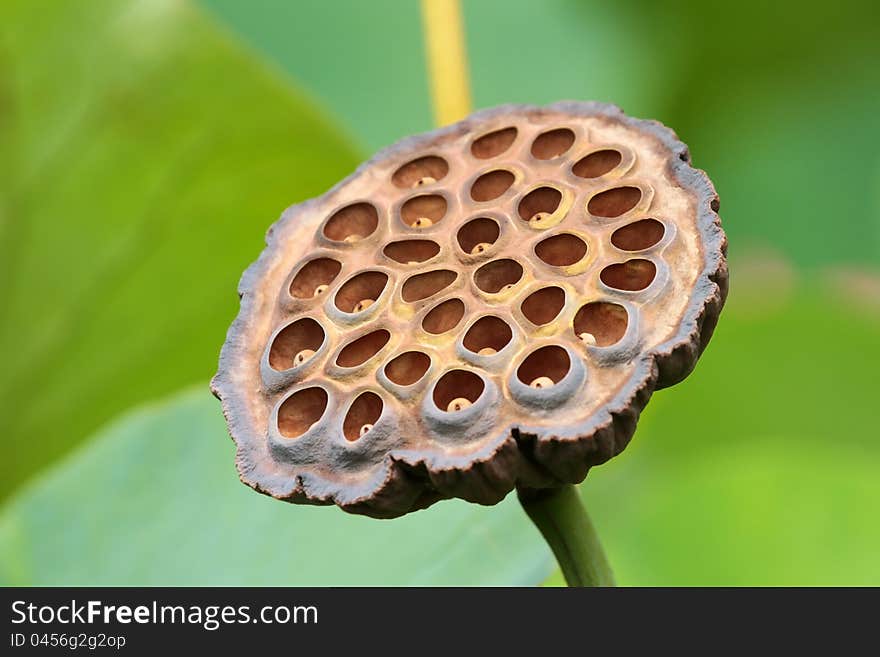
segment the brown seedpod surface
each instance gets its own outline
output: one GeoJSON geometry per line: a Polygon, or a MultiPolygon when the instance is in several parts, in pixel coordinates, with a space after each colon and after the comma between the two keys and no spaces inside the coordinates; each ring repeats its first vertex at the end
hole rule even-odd
{"type": "Polygon", "coordinates": [[[236,444],[240,479],[259,491],[292,502],[339,505],[345,511],[392,518],[451,497],[494,505],[515,487],[542,488],[583,481],[590,467],[606,461],[624,449],[652,392],[687,377],[710,337],[727,293],[726,240],[717,215],[718,198],[706,175],[690,166],[688,151],[671,130],[655,122],[631,119],[611,105],[567,102],[544,107],[506,106],[477,113],[455,125],[406,139],[378,154],[325,195],[289,208],[268,232],[266,249],[240,280],[241,311],[228,333],[213,384],[236,444]]]}

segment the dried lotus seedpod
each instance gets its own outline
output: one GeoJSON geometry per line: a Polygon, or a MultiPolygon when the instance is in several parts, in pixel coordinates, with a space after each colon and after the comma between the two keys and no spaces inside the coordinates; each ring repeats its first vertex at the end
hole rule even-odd
{"type": "Polygon", "coordinates": [[[259,491],[290,502],[338,505],[348,512],[393,518],[451,496],[493,505],[515,488],[534,490],[581,482],[590,468],[623,451],[653,390],[683,380],[708,342],[727,293],[726,240],[717,215],[718,198],[706,174],[690,166],[688,152],[672,131],[655,122],[631,119],[609,104],[565,102],[545,107],[507,106],[477,113],[455,125],[406,139],[378,154],[323,196],[289,208],[268,233],[266,249],[240,280],[241,310],[228,335],[213,384],[237,447],[237,465],[242,480],[259,491]]]}

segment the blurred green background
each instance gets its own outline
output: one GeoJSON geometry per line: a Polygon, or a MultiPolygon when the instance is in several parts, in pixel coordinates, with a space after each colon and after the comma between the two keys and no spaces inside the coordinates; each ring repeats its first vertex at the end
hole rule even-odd
{"type": "MultiPolygon", "coordinates": [[[[237,312],[236,280],[261,249],[264,231],[286,206],[323,192],[377,148],[432,126],[418,3],[403,0],[239,1],[233,0],[4,0],[0,6],[0,433],[8,445],[0,465],[0,583],[9,584],[531,584],[559,582],[549,551],[512,498],[491,509],[450,501],[390,523],[349,516],[335,509],[288,506],[256,494],[236,482],[231,441],[207,385],[228,325],[237,312]]],[[[701,2],[464,0],[474,106],[580,98],[616,102],[632,115],[659,119],[675,129],[716,183],[731,247],[731,296],[711,345],[690,379],[652,399],[632,444],[620,457],[592,472],[582,488],[621,584],[880,585],[880,453],[877,373],[880,318],[880,10],[873,2],[701,2]]]]}

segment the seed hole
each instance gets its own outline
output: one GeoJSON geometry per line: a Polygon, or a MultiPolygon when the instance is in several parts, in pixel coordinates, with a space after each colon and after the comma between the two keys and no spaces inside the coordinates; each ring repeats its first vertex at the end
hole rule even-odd
{"type": "Polygon", "coordinates": [[[607,218],[615,218],[633,209],[641,199],[642,193],[638,187],[624,186],[611,189],[600,193],[592,197],[588,204],[588,211],[595,216],[607,218]]]}
{"type": "Polygon", "coordinates": [[[356,275],[343,284],[336,294],[335,304],[338,309],[347,313],[359,312],[356,308],[364,309],[364,306],[372,305],[363,302],[375,302],[381,295],[388,281],[388,276],[382,272],[368,271],[356,275]]]}
{"type": "Polygon", "coordinates": [[[483,174],[473,183],[470,193],[472,199],[478,202],[485,202],[493,200],[499,197],[507,191],[515,181],[515,175],[507,170],[501,170],[499,169],[483,174]]]}
{"type": "Polygon", "coordinates": [[[552,215],[558,208],[562,199],[562,195],[559,190],[549,187],[540,187],[533,190],[523,197],[519,204],[518,209],[519,214],[522,219],[528,221],[532,220],[536,215],[543,214],[552,215]]]}
{"type": "Polygon", "coordinates": [[[491,355],[483,350],[490,349],[497,353],[502,350],[512,339],[513,335],[510,326],[503,320],[496,316],[485,316],[476,321],[467,331],[463,340],[464,347],[475,354],[491,355]]]}
{"type": "Polygon", "coordinates": [[[638,291],[647,288],[653,280],[656,274],[656,266],[650,260],[640,259],[634,259],[607,266],[602,270],[600,277],[603,283],[612,288],[628,291],[638,291]]]}
{"type": "Polygon", "coordinates": [[[480,137],[473,142],[471,147],[471,151],[474,156],[479,159],[487,159],[495,157],[506,151],[515,140],[518,132],[516,127],[510,127],[500,130],[494,131],[480,137]]]}
{"type": "Polygon", "coordinates": [[[628,323],[628,315],[626,309],[619,304],[607,302],[591,302],[581,307],[575,315],[573,322],[574,333],[585,345],[594,345],[602,347],[613,345],[622,339],[626,331],[628,323]]]}
{"type": "Polygon", "coordinates": [[[440,246],[435,242],[428,240],[403,240],[390,243],[384,247],[383,252],[386,256],[399,263],[404,264],[420,263],[428,260],[436,256],[440,251],[440,246]]]}
{"type": "Polygon", "coordinates": [[[392,176],[392,181],[398,188],[412,188],[434,183],[442,179],[447,175],[449,168],[447,163],[443,158],[436,156],[426,156],[411,161],[401,166],[392,176]]]}
{"type": "Polygon", "coordinates": [[[436,306],[423,317],[422,326],[426,332],[437,335],[444,333],[454,328],[461,320],[465,311],[465,304],[459,299],[450,299],[436,306]]]}
{"type": "Polygon", "coordinates": [[[277,371],[283,371],[302,364],[317,352],[323,343],[325,338],[324,330],[319,323],[310,318],[302,318],[288,325],[277,334],[271,345],[268,358],[270,366],[277,371]]]}
{"type": "Polygon", "coordinates": [[[342,349],[337,357],[336,362],[338,366],[347,368],[359,366],[377,354],[388,342],[390,338],[390,333],[384,329],[380,329],[367,334],[351,342],[342,349]]]}
{"type": "Polygon", "coordinates": [[[323,415],[327,407],[328,395],[324,389],[317,387],[310,387],[295,392],[282,403],[278,411],[278,429],[282,436],[289,438],[296,438],[307,432],[323,415]]]}
{"type": "Polygon", "coordinates": [[[379,419],[384,405],[381,398],[373,392],[367,391],[360,394],[350,406],[343,423],[343,434],[348,441],[355,441],[368,433],[379,419]]]}
{"type": "Polygon", "coordinates": [[[589,154],[581,159],[573,165],[572,170],[574,174],[582,178],[596,178],[604,175],[619,165],[622,160],[622,156],[619,151],[611,149],[604,149],[589,154]]]}
{"type": "Polygon", "coordinates": [[[587,254],[587,244],[580,238],[572,234],[562,233],[545,239],[536,245],[535,250],[536,255],[547,264],[553,266],[569,266],[579,261],[587,254]]]}
{"type": "Polygon", "coordinates": [[[430,357],[425,353],[417,351],[408,351],[396,357],[386,364],[384,371],[388,379],[397,385],[406,386],[412,385],[421,379],[430,367],[431,361],[430,357]]]}
{"type": "Polygon", "coordinates": [[[549,387],[544,379],[549,379],[552,384],[556,384],[565,377],[569,370],[571,365],[569,356],[566,350],[559,346],[551,345],[537,349],[533,352],[522,362],[517,371],[517,378],[527,386],[539,381],[543,385],[536,385],[532,387],[549,387]]]}
{"type": "Polygon", "coordinates": [[[639,251],[650,248],[660,242],[664,235],[666,229],[662,223],[654,219],[644,219],[616,229],[611,237],[612,244],[618,248],[627,251],[639,251]]]}
{"type": "Polygon", "coordinates": [[[435,224],[442,220],[447,210],[447,202],[444,196],[434,194],[430,195],[421,195],[411,198],[404,203],[401,209],[401,217],[408,226],[419,228],[425,228],[435,224]]]}
{"type": "Polygon", "coordinates": [[[477,401],[484,391],[485,385],[482,378],[472,372],[464,370],[451,370],[442,376],[435,386],[433,393],[433,399],[436,406],[442,410],[452,412],[464,409],[477,401]]]}
{"type": "Polygon", "coordinates": [[[324,226],[323,233],[329,239],[341,242],[350,242],[365,238],[373,233],[378,225],[378,212],[372,204],[364,202],[360,202],[342,208],[333,214],[324,226]]]}
{"type": "Polygon", "coordinates": [[[435,270],[428,272],[415,275],[406,280],[401,291],[402,297],[404,301],[410,303],[427,298],[439,292],[453,283],[457,277],[457,273],[450,270],[435,270]]]}
{"type": "Polygon", "coordinates": [[[552,321],[558,316],[565,304],[565,293],[562,288],[554,286],[539,289],[528,296],[521,304],[521,310],[524,316],[532,323],[538,326],[544,325],[552,321]]]}
{"type": "Polygon", "coordinates": [[[499,225],[495,220],[485,217],[481,217],[472,220],[463,225],[459,230],[457,234],[458,243],[464,252],[470,254],[474,254],[477,246],[484,245],[483,249],[476,252],[477,253],[481,252],[487,248],[485,245],[491,245],[496,242],[500,234],[500,229],[499,225]]]}
{"type": "Polygon", "coordinates": [[[341,263],[333,259],[327,258],[318,258],[306,263],[295,276],[290,285],[290,294],[297,298],[313,298],[326,292],[330,283],[336,278],[342,267],[341,263]]]}
{"type": "Polygon", "coordinates": [[[545,160],[557,157],[568,151],[574,142],[575,138],[574,132],[566,128],[561,128],[548,131],[541,134],[535,139],[532,145],[531,150],[532,155],[538,159],[545,160]]]}
{"type": "Polygon", "coordinates": [[[474,279],[476,286],[481,290],[487,293],[497,293],[505,287],[515,285],[522,277],[524,268],[517,262],[510,259],[493,260],[483,265],[475,272],[474,279]]]}

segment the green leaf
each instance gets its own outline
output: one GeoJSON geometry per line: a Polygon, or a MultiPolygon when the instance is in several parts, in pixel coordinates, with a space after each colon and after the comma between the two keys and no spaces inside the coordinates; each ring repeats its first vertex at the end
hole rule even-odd
{"type": "Polygon", "coordinates": [[[408,584],[523,585],[540,583],[550,571],[550,554],[512,495],[497,507],[483,507],[452,500],[390,522],[348,515],[338,509],[290,505],[258,494],[236,481],[233,450],[216,400],[200,389],[122,418],[8,503],[0,515],[0,585],[403,585],[408,584]]]}
{"type": "Polygon", "coordinates": [[[658,29],[671,30],[692,52],[680,74],[680,88],[673,103],[662,113],[687,141],[698,164],[711,173],[721,198],[721,207],[731,244],[772,246],[803,267],[815,268],[832,263],[880,264],[880,198],[873,194],[880,169],[880,123],[875,119],[880,113],[880,14],[877,3],[866,0],[841,0],[830,13],[817,2],[795,0],[773,3],[751,0],[734,3],[708,3],[689,0],[681,3],[674,21],[657,6],[658,29]],[[846,35],[829,46],[825,40],[829,34],[846,35]]]}
{"type": "Polygon", "coordinates": [[[200,0],[202,4],[230,25],[253,46],[275,61],[305,86],[321,97],[336,116],[349,125],[370,150],[376,150],[407,135],[433,129],[419,3],[396,0],[333,0],[329,2],[279,2],[275,0],[200,0]]]}
{"type": "Polygon", "coordinates": [[[0,339],[0,432],[7,446],[0,468],[0,498],[39,467],[57,457],[130,404],[206,379],[214,370],[220,344],[237,308],[236,285],[241,272],[260,253],[263,232],[288,204],[319,194],[351,170],[358,158],[346,141],[309,101],[187,3],[137,0],[79,0],[65,3],[16,0],[0,4],[0,275],[4,295],[0,339]]]}
{"type": "MultiPolygon", "coordinates": [[[[717,332],[693,374],[684,383],[656,394],[646,409],[632,444],[616,460],[591,472],[581,490],[621,585],[880,585],[880,529],[875,512],[880,506],[880,446],[876,439],[876,373],[864,365],[880,342],[880,316],[864,311],[842,295],[829,296],[821,280],[808,278],[792,297],[769,275],[761,287],[741,285],[722,315],[717,332]]],[[[733,267],[734,283],[751,277],[745,268],[733,267]]]]}
{"type": "MultiPolygon", "coordinates": [[[[804,444],[796,436],[771,434],[746,437],[734,444],[714,442],[666,467],[633,462],[606,477],[597,476],[583,487],[583,495],[592,505],[620,584],[671,586],[843,586],[880,584],[880,529],[877,522],[880,489],[878,447],[868,450],[829,437],[825,444],[804,444]]],[[[639,439],[663,439],[656,435],[641,435],[639,439]]]]}

